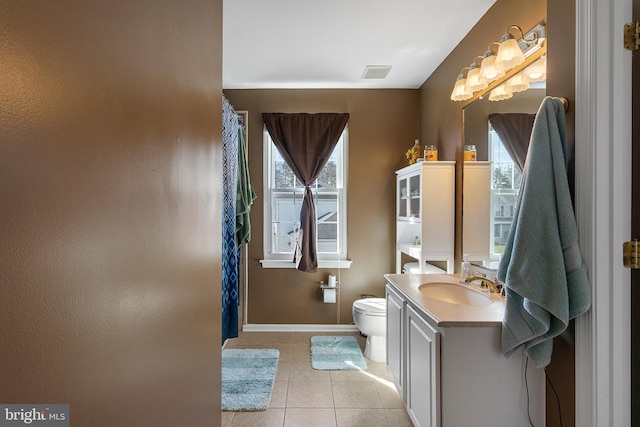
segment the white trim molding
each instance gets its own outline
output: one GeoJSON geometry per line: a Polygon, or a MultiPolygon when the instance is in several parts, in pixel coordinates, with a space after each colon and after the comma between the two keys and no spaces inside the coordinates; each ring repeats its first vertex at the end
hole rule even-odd
{"type": "MultiPolygon", "coordinates": [[[[263,269],[264,268],[282,268],[295,269],[297,268],[296,264],[292,261],[282,260],[268,260],[264,259],[259,261],[263,269]]],[[[318,260],[318,268],[333,268],[348,269],[351,267],[352,261],[350,260],[318,260]]]]}
{"type": "Polygon", "coordinates": [[[583,256],[588,269],[592,291],[592,309],[576,320],[576,426],[630,426],[630,272],[622,267],[622,242],[630,239],[631,199],[631,53],[622,48],[622,32],[625,21],[631,21],[632,0],[586,0],[576,2],[576,212],[583,256]]]}
{"type": "Polygon", "coordinates": [[[243,332],[329,332],[338,333],[357,332],[358,330],[355,325],[342,325],[338,324],[334,325],[330,324],[247,324],[242,327],[243,332]]]}

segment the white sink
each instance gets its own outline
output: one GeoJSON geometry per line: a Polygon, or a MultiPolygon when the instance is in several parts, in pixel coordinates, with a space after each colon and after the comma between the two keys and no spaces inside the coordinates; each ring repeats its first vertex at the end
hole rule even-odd
{"type": "Polygon", "coordinates": [[[419,286],[419,290],[424,296],[444,302],[453,304],[479,306],[489,305],[494,302],[490,297],[478,291],[474,290],[462,285],[448,282],[429,282],[419,286]]]}

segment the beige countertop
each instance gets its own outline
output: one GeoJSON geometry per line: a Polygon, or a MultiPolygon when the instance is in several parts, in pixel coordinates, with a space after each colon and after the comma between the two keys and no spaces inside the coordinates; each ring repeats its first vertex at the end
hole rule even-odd
{"type": "MultiPolygon", "coordinates": [[[[459,275],[447,274],[384,274],[385,278],[392,288],[398,292],[414,306],[432,320],[434,326],[443,327],[474,327],[501,326],[504,310],[504,299],[497,294],[485,294],[493,300],[492,304],[479,306],[449,303],[425,296],[419,290],[420,285],[431,282],[459,283],[459,275]]],[[[478,285],[467,286],[475,290],[479,289],[478,285]]]]}

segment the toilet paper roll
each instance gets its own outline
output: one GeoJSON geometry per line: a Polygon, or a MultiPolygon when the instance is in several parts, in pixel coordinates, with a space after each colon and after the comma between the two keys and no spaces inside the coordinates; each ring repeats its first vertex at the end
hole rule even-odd
{"type": "Polygon", "coordinates": [[[324,288],[323,291],[324,303],[336,303],[336,289],[332,289],[324,288]]]}
{"type": "Polygon", "coordinates": [[[336,287],[336,276],[334,275],[329,275],[328,280],[328,286],[331,287],[336,287]]]}

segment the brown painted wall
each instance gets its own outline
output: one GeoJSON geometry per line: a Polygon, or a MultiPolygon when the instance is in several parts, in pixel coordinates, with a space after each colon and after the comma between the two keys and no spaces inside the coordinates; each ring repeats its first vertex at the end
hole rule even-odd
{"type": "MultiPolygon", "coordinates": [[[[575,84],[575,0],[522,2],[517,0],[498,0],[495,4],[420,89],[420,118],[421,140],[432,141],[439,145],[444,159],[459,159],[461,142],[461,112],[466,103],[452,102],[449,98],[455,78],[462,68],[470,64],[475,55],[482,54],[490,42],[499,38],[509,25],[517,24],[526,31],[542,20],[547,21],[548,51],[547,95],[566,97],[574,106],[575,84]]],[[[552,362],[546,370],[559,395],[563,426],[575,426],[575,397],[573,323],[564,334],[555,340],[552,362]]],[[[557,403],[552,390],[547,387],[547,426],[552,427],[560,425],[557,403]]],[[[574,108],[570,107],[567,113],[568,143],[573,147],[574,133],[574,108]]],[[[457,224],[461,224],[460,190],[461,180],[457,180],[457,224]]],[[[458,228],[456,238],[457,256],[459,260],[461,235],[458,228]]],[[[573,167],[570,168],[570,179],[573,178],[573,167]]],[[[460,168],[456,176],[460,177],[460,168]]]]}
{"type": "Polygon", "coordinates": [[[220,418],[220,240],[221,36],[222,0],[188,0],[177,2],[165,0],[36,2],[14,1],[0,3],[0,61],[2,68],[0,115],[0,289],[0,403],[69,403],[73,426],[216,426],[220,418]]]}
{"type": "Polygon", "coordinates": [[[394,240],[395,236],[395,178],[394,171],[407,163],[404,154],[418,134],[418,90],[334,90],[321,89],[317,90],[224,90],[225,95],[236,109],[249,111],[249,164],[252,184],[258,195],[251,214],[252,228],[252,240],[249,245],[248,264],[249,295],[248,300],[248,324],[337,324],[338,304],[323,304],[319,282],[330,274],[340,275],[341,289],[340,324],[352,324],[351,306],[354,300],[365,294],[384,296],[384,274],[395,270],[394,240]],[[319,269],[317,273],[305,273],[290,269],[263,269],[259,263],[263,256],[263,127],[261,112],[350,112],[349,129],[348,197],[348,254],[353,263],[350,269],[319,269]]]}

